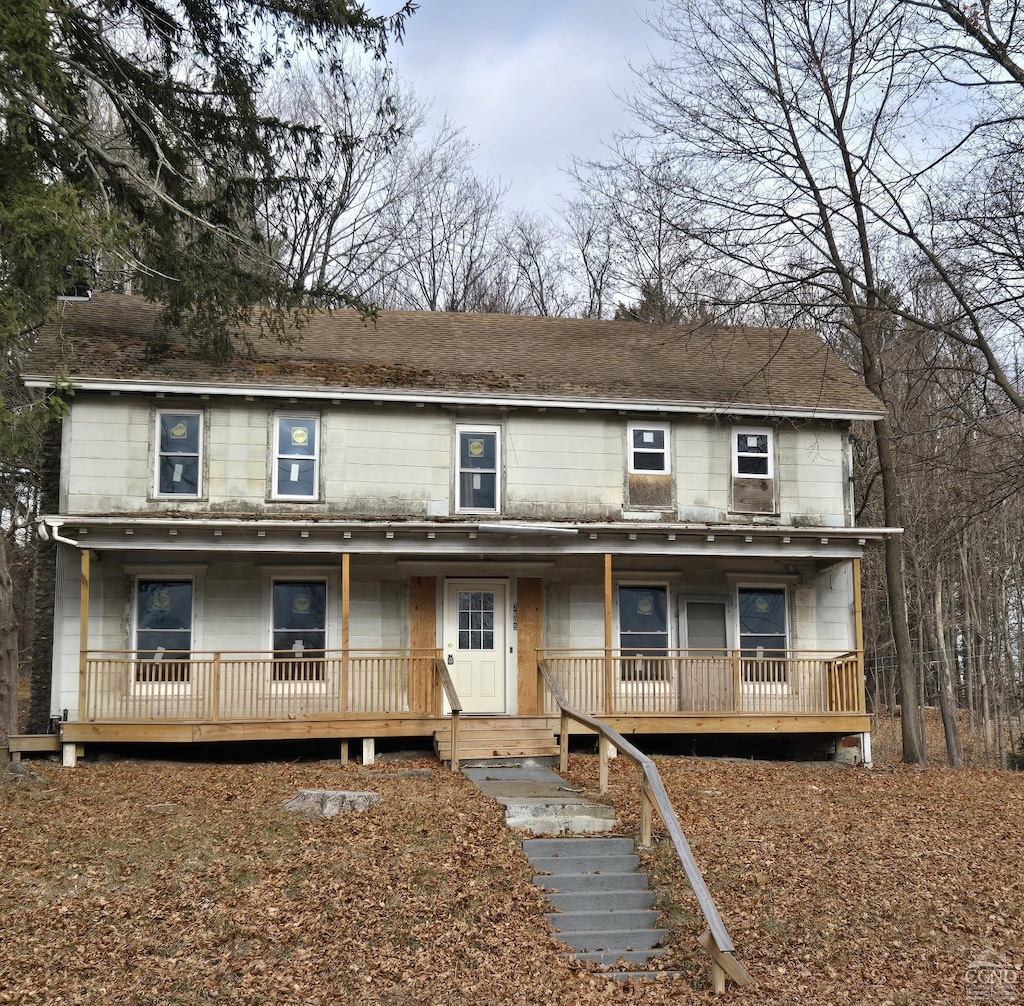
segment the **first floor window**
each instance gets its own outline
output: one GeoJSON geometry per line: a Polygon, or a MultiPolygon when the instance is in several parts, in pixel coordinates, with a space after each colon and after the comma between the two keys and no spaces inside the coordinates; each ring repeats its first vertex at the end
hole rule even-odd
{"type": "Polygon", "coordinates": [[[460,512],[480,512],[495,513],[499,511],[499,488],[500,454],[499,431],[497,427],[457,427],[457,452],[456,509],[460,512]]]}
{"type": "Polygon", "coordinates": [[[272,642],[274,653],[274,681],[307,681],[324,679],[324,661],[326,642],[327,584],[321,580],[275,581],[272,585],[272,642]]]}
{"type": "Polygon", "coordinates": [[[201,492],[202,413],[198,411],[161,411],[156,414],[157,467],[156,476],[156,495],[198,498],[201,492]]]}
{"type": "Polygon", "coordinates": [[[668,474],[670,471],[668,442],[669,438],[668,426],[664,424],[650,424],[630,423],[628,427],[629,449],[629,472],[633,474],[668,474]]]}
{"type": "Polygon", "coordinates": [[[788,642],[785,588],[742,588],[738,589],[739,639],[745,681],[761,682],[785,682],[786,678],[788,642]]]}
{"type": "Polygon", "coordinates": [[[189,682],[192,642],[193,610],[193,581],[181,580],[140,578],[137,582],[135,648],[137,652],[136,680],[156,682],[189,682]]]}
{"type": "Polygon", "coordinates": [[[768,429],[734,429],[734,475],[739,478],[758,478],[769,479],[773,477],[772,451],[772,431],[768,429]]]}
{"type": "Polygon", "coordinates": [[[620,585],[618,589],[619,643],[621,654],[621,677],[623,681],[660,681],[670,679],[667,652],[669,646],[668,589],[662,585],[620,585]]]}
{"type": "Polygon", "coordinates": [[[319,417],[311,414],[299,415],[278,414],[275,418],[274,449],[273,496],[280,499],[308,500],[317,498],[319,494],[319,417]]]}

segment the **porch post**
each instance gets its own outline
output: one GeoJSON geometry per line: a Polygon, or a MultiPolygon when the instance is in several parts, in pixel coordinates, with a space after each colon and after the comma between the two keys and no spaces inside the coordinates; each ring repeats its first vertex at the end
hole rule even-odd
{"type": "Polygon", "coordinates": [[[339,681],[339,712],[346,712],[348,704],[349,651],[350,591],[350,553],[346,552],[341,555],[341,615],[341,647],[342,651],[339,681]]]}
{"type": "Polygon", "coordinates": [[[604,676],[605,694],[604,710],[606,715],[611,715],[613,707],[613,664],[612,653],[613,631],[613,605],[612,556],[609,552],[604,554],[604,599],[605,603],[604,620],[604,638],[605,660],[604,676]]]}
{"type": "Polygon", "coordinates": [[[866,708],[866,687],[864,659],[863,615],[861,585],[861,558],[853,558],[852,563],[852,579],[855,646],[856,653],[857,683],[856,687],[858,707],[857,711],[864,712],[866,708]]]}
{"type": "Polygon", "coordinates": [[[79,655],[79,700],[78,719],[83,721],[86,717],[87,685],[86,679],[88,642],[88,627],[91,583],[90,572],[91,553],[89,549],[85,548],[80,551],[81,573],[80,600],[80,632],[79,655]]]}

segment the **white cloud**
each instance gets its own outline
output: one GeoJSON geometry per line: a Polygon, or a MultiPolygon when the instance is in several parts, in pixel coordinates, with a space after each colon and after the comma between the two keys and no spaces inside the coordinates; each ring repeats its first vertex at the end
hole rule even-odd
{"type": "MultiPolygon", "coordinates": [[[[602,156],[602,142],[630,123],[618,97],[633,84],[628,62],[643,64],[657,39],[630,4],[617,0],[522,0],[514,5],[464,0],[425,0],[420,11],[409,21],[406,44],[392,52],[397,71],[422,97],[434,100],[435,117],[445,114],[466,129],[468,139],[478,146],[477,169],[511,184],[510,203],[539,208],[556,204],[557,193],[570,187],[559,169],[567,167],[572,156],[602,156]],[[518,15],[513,23],[507,14],[512,8],[518,15]]],[[[637,0],[636,8],[645,9],[649,2],[637,0]]]]}

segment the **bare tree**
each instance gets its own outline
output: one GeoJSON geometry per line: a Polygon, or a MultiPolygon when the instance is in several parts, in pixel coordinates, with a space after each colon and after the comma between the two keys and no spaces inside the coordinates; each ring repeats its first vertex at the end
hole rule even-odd
{"type": "MultiPolygon", "coordinates": [[[[923,86],[905,60],[908,26],[894,4],[869,0],[809,4],[793,0],[727,0],[714,8],[688,0],[666,0],[656,28],[675,46],[675,60],[649,69],[642,97],[633,104],[639,120],[673,139],[680,183],[677,193],[692,233],[711,260],[732,271],[756,298],[783,304],[803,302],[809,292],[858,343],[866,384],[882,402],[888,398],[880,354],[893,325],[886,262],[892,243],[885,221],[899,185],[912,182],[907,166],[916,160],[901,142],[902,114],[923,99],[923,86]]],[[[886,539],[886,575],[903,710],[904,759],[925,761],[917,678],[907,616],[903,545],[898,534],[886,539]]],[[[897,528],[902,524],[891,423],[885,418],[874,424],[886,523],[897,528]]]]}

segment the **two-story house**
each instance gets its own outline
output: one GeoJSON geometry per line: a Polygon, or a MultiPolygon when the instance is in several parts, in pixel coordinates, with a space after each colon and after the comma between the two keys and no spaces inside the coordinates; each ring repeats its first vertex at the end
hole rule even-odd
{"type": "Polygon", "coordinates": [[[31,387],[52,388],[57,373],[73,391],[62,429],[59,508],[40,523],[58,545],[52,699],[67,754],[90,740],[174,742],[274,738],[362,738],[369,758],[374,737],[447,737],[450,707],[491,719],[493,750],[515,750],[514,728],[538,724],[550,739],[558,721],[537,666],[543,661],[577,707],[631,733],[867,735],[859,615],[859,561],[864,547],[887,532],[853,526],[849,426],[883,412],[858,379],[810,332],[398,311],[369,322],[350,310],[314,316],[291,346],[257,338],[254,354],[219,366],[200,359],[171,331],[169,354],[153,360],[159,308],[136,298],[101,294],[45,328],[24,376],[31,387]]]}

